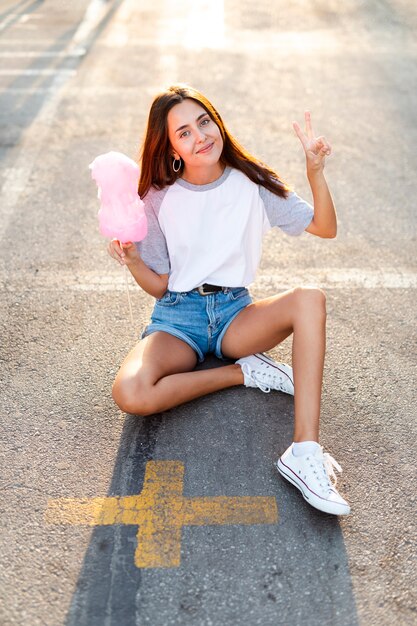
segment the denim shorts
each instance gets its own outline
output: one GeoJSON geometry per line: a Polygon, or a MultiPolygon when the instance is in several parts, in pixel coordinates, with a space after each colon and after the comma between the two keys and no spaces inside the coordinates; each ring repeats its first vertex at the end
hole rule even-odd
{"type": "Polygon", "coordinates": [[[164,331],[186,342],[197,354],[199,362],[203,361],[206,354],[214,353],[217,358],[224,359],[221,350],[221,343],[228,327],[241,310],[251,303],[252,299],[246,287],[225,288],[221,291],[208,295],[200,295],[198,291],[180,292],[167,291],[160,299],[156,300],[150,323],[142,333],[141,339],[157,331],[164,331]]]}

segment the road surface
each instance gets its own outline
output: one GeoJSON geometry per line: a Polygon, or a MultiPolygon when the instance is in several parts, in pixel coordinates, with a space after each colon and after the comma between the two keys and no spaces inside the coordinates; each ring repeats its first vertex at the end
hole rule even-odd
{"type": "MultiPolygon", "coordinates": [[[[417,107],[415,4],[404,0],[277,2],[266,1],[124,0],[83,2],[4,0],[0,8],[1,164],[1,422],[1,623],[5,626],[131,626],[356,626],[404,626],[416,623],[415,519],[415,310],[417,280],[415,227],[417,107]],[[96,155],[112,150],[138,155],[151,99],[161,87],[178,81],[190,83],[211,98],[232,132],[248,149],[273,167],[309,201],[302,149],[290,123],[311,109],[315,127],[334,147],[325,169],[339,215],[338,239],[322,240],[306,234],[294,239],[276,230],[266,235],[261,268],[251,290],[257,300],[298,285],[316,284],[327,292],[328,328],[320,441],[344,468],[337,485],[352,507],[351,516],[339,519],[314,510],[278,475],[273,463],[292,441],[293,399],[287,395],[242,388],[228,389],[148,419],[125,415],[113,403],[109,389],[120,362],[138,337],[152,309],[152,298],[130,283],[135,325],[130,324],[123,272],[108,256],[97,226],[98,201],[88,165],[96,155]]],[[[281,361],[291,362],[290,338],[270,353],[281,361]]],[[[204,367],[219,366],[213,358],[204,367]]]]}

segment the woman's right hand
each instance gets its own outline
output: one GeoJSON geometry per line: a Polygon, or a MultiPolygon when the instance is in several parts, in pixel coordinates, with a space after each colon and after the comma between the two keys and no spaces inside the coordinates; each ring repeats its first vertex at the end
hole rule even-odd
{"type": "Polygon", "coordinates": [[[140,256],[134,243],[130,242],[124,243],[122,244],[118,239],[114,239],[109,242],[107,250],[109,255],[117,261],[120,265],[124,265],[128,266],[132,265],[136,263],[140,260],[140,256]]]}

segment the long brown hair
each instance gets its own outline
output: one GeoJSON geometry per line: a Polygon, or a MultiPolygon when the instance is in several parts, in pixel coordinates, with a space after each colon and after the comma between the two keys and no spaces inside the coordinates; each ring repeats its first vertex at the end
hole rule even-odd
{"type": "Polygon", "coordinates": [[[140,156],[142,163],[139,184],[139,195],[143,198],[152,186],[160,189],[168,185],[172,185],[181,174],[184,167],[183,162],[179,171],[174,173],[172,166],[173,157],[168,134],[168,126],[167,119],[169,111],[176,105],[187,99],[192,99],[204,108],[211,118],[218,125],[223,141],[223,149],[220,160],[224,165],[232,167],[241,171],[253,182],[261,185],[275,194],[285,198],[290,190],[277,173],[246,151],[228,131],[225,126],[220,115],[215,108],[203,94],[188,85],[178,84],[170,87],[165,91],[157,95],[152,103],[149,115],[146,133],[140,156]]]}

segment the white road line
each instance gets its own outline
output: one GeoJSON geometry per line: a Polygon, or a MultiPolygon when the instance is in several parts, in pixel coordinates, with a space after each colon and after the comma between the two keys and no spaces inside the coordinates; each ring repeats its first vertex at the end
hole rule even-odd
{"type": "Polygon", "coordinates": [[[33,30],[34,31],[39,29],[39,26],[25,22],[18,21],[18,22],[14,24],[14,28],[16,29],[16,28],[33,30]]]}
{"type": "MultiPolygon", "coordinates": [[[[131,94],[137,94],[138,88],[137,86],[127,87],[115,87],[103,85],[91,86],[83,85],[81,86],[74,86],[73,89],[78,95],[81,94],[97,96],[110,95],[115,95],[119,97],[131,94]]],[[[26,87],[18,88],[5,86],[2,93],[0,86],[0,95],[15,94],[21,94],[44,93],[56,91],[57,87],[52,86],[48,87],[26,87]]],[[[142,89],[152,97],[158,89],[158,85],[149,85],[142,89]]],[[[169,64],[167,62],[166,67],[166,71],[167,73],[169,64]]]]}
{"type": "MultiPolygon", "coordinates": [[[[78,86],[73,88],[77,95],[81,94],[97,96],[108,95],[115,95],[120,97],[124,94],[137,94],[138,89],[137,87],[123,88],[119,87],[93,86],[78,86]]],[[[12,88],[4,87],[3,92],[0,87],[0,95],[15,94],[27,94],[40,93],[38,94],[53,92],[60,88],[60,84],[59,86],[43,87],[12,88]]],[[[156,92],[154,87],[149,93],[152,95],[156,92]]]]}
{"type": "MultiPolygon", "coordinates": [[[[61,97],[61,88],[73,74],[76,70],[54,72],[51,95],[44,103],[34,121],[28,129],[19,144],[19,151],[13,165],[4,169],[4,183],[2,189],[2,202],[0,206],[0,241],[4,237],[21,195],[27,188],[27,182],[47,139],[50,125],[55,116],[61,97]]],[[[86,40],[107,11],[111,9],[113,3],[102,0],[92,0],[88,7],[83,20],[72,38],[68,43],[65,52],[72,52],[83,47],[82,42],[86,40]]]]}
{"type": "Polygon", "coordinates": [[[76,57],[80,57],[86,54],[86,49],[81,47],[80,49],[68,52],[54,52],[32,51],[24,51],[0,52],[0,58],[57,58],[76,57]]]}
{"type": "MultiPolygon", "coordinates": [[[[51,39],[40,37],[36,39],[22,38],[0,38],[0,46],[9,46],[13,45],[20,46],[24,45],[31,46],[49,46],[57,43],[57,39],[51,39]]],[[[68,40],[69,44],[71,40],[68,40]]]]}
{"type": "MultiPolygon", "coordinates": [[[[8,38],[4,37],[0,39],[0,46],[14,46],[12,45],[21,46],[27,46],[31,47],[36,46],[49,46],[57,44],[57,40],[43,37],[40,35],[37,39],[22,38],[8,38]]],[[[67,41],[70,43],[71,39],[67,41]]]]}
{"type": "Polygon", "coordinates": [[[111,3],[106,0],[92,0],[88,6],[83,19],[71,41],[72,45],[76,44],[87,39],[92,31],[94,30],[111,7],[111,3]]]}
{"type": "MultiPolygon", "coordinates": [[[[45,14],[35,13],[11,13],[7,16],[10,17],[17,17],[21,18],[21,20],[25,21],[28,19],[37,19],[45,17],[45,14]]],[[[2,23],[1,21],[0,24],[2,23]]]]}
{"type": "MultiPolygon", "coordinates": [[[[194,14],[190,14],[184,21],[179,20],[173,28],[172,21],[165,24],[162,20],[154,37],[130,37],[126,24],[119,22],[110,29],[97,45],[105,47],[126,47],[153,48],[157,47],[169,53],[173,49],[204,49],[239,50],[248,53],[254,52],[267,53],[272,50],[287,55],[294,54],[305,55],[312,52],[324,52],[331,55],[346,54],[346,50],[337,34],[331,34],[325,31],[278,33],[274,32],[268,35],[263,33],[262,37],[255,33],[225,34],[222,14],[219,8],[219,21],[215,30],[214,5],[206,16],[209,21],[205,27],[204,32],[193,30],[193,24],[194,14]]],[[[33,39],[9,38],[0,41],[0,46],[8,45],[47,46],[55,44],[56,40],[45,38],[33,39]]],[[[360,51],[371,53],[386,53],[385,48],[366,45],[361,41],[360,46],[360,51]]],[[[356,46],[355,52],[359,51],[356,46]]]]}
{"type": "Polygon", "coordinates": [[[73,76],[78,72],[74,69],[49,69],[27,69],[5,70],[0,70],[0,76],[51,76],[56,75],[73,76]]]}
{"type": "Polygon", "coordinates": [[[14,21],[16,17],[19,17],[25,15],[24,13],[11,13],[13,14],[9,14],[7,18],[1,22],[0,23],[0,32],[4,30],[14,21]]]}
{"type": "Polygon", "coordinates": [[[381,271],[369,270],[365,270],[358,268],[335,269],[331,268],[327,268],[315,271],[308,270],[295,273],[291,272],[290,278],[279,273],[273,274],[259,274],[257,279],[255,285],[262,287],[268,286],[290,288],[297,284],[309,285],[321,287],[336,288],[363,288],[367,289],[390,288],[398,289],[417,288],[417,273],[386,270],[381,271]]]}
{"type": "MultiPolygon", "coordinates": [[[[341,269],[326,268],[315,272],[299,270],[291,272],[291,278],[278,272],[274,274],[260,274],[250,288],[254,293],[270,289],[278,290],[289,289],[299,285],[306,286],[314,286],[327,289],[417,289],[417,273],[388,270],[383,271],[361,270],[353,268],[341,269]]],[[[78,273],[68,272],[31,271],[25,272],[20,271],[15,273],[6,273],[0,274],[0,292],[24,293],[28,291],[54,291],[121,292],[125,290],[125,281],[123,271],[103,274],[94,271],[78,273]]],[[[130,275],[129,280],[132,289],[141,291],[130,275]]]]}
{"type": "Polygon", "coordinates": [[[8,95],[39,94],[53,93],[57,91],[61,88],[61,85],[57,85],[53,87],[43,88],[30,87],[32,88],[5,88],[2,92],[0,89],[0,97],[3,96],[3,97],[8,95]]]}

